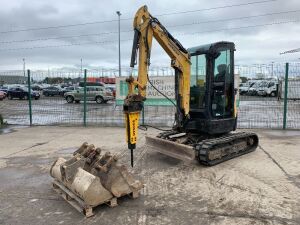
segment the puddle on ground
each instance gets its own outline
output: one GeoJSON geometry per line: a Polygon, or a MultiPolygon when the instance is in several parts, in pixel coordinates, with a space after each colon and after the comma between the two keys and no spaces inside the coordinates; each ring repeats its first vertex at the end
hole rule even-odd
{"type": "Polygon", "coordinates": [[[3,134],[7,134],[12,133],[18,131],[16,130],[22,128],[26,128],[29,126],[13,126],[5,125],[4,127],[0,128],[0,135],[3,134]]]}
{"type": "Polygon", "coordinates": [[[8,127],[4,127],[6,128],[0,128],[0,136],[2,134],[6,134],[11,133],[17,131],[13,129],[8,127]]]}

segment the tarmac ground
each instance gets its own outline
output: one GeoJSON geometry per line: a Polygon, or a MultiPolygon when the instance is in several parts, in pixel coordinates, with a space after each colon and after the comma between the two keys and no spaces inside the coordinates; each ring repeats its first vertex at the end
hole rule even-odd
{"type": "Polygon", "coordinates": [[[126,197],[121,198],[117,207],[111,208],[105,205],[96,208],[94,217],[86,218],[65,201],[52,190],[49,170],[51,165],[57,157],[69,158],[75,149],[85,142],[92,143],[103,150],[122,155],[121,162],[130,167],[129,151],[125,142],[125,128],[95,127],[77,127],[37,126],[35,127],[10,127],[0,130],[0,224],[108,224],[130,224],[134,225],[169,224],[187,225],[198,224],[300,224],[300,131],[264,130],[250,130],[259,134],[260,144],[256,151],[228,161],[213,167],[200,166],[197,162],[188,164],[152,151],[144,147],[144,135],[156,135],[156,130],[139,131],[139,138],[137,148],[135,152],[135,166],[131,171],[145,183],[139,198],[133,199],[126,197]]]}

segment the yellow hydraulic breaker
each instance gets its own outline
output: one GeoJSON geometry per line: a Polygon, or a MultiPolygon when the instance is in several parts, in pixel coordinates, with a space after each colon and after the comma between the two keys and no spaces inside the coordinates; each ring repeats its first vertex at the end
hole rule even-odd
{"type": "Polygon", "coordinates": [[[128,149],[130,149],[131,153],[131,165],[133,168],[133,151],[136,147],[137,137],[138,133],[139,115],[143,108],[143,102],[146,98],[144,96],[145,86],[141,87],[140,83],[137,81],[131,76],[130,77],[126,79],[126,81],[128,85],[128,94],[125,99],[124,102],[123,106],[123,110],[125,117],[126,134],[126,138],[128,145],[128,149]],[[141,91],[142,89],[143,95],[140,93],[135,93],[135,88],[139,86],[141,91]]]}
{"type": "Polygon", "coordinates": [[[130,149],[131,153],[131,165],[133,168],[133,151],[136,147],[137,138],[138,134],[138,130],[139,116],[140,112],[138,111],[134,112],[124,112],[125,116],[126,130],[126,138],[128,145],[128,149],[130,149]]]}

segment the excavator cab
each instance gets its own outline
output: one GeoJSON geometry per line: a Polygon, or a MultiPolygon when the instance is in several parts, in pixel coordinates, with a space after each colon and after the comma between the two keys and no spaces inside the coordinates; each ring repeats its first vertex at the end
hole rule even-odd
{"type": "Polygon", "coordinates": [[[229,132],[235,130],[236,126],[235,100],[234,79],[234,57],[235,45],[231,42],[218,42],[188,49],[191,59],[190,94],[190,118],[185,126],[185,130],[189,132],[197,133],[220,134],[229,132]]]}

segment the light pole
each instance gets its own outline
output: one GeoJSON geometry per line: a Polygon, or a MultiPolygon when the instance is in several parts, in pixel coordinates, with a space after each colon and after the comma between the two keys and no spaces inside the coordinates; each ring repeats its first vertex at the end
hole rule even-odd
{"type": "Polygon", "coordinates": [[[25,65],[25,58],[23,58],[23,72],[24,78],[26,76],[25,65]]]}
{"type": "Polygon", "coordinates": [[[273,79],[274,66],[274,62],[272,60],[271,64],[272,62],[272,77],[273,79]]]}
{"type": "Polygon", "coordinates": [[[80,74],[82,77],[82,57],[81,60],[81,74],[80,74]]]}
{"type": "Polygon", "coordinates": [[[120,18],[121,14],[120,11],[115,12],[117,13],[118,17],[118,28],[119,40],[118,38],[119,44],[119,78],[121,75],[121,56],[120,41],[120,18]]]}

